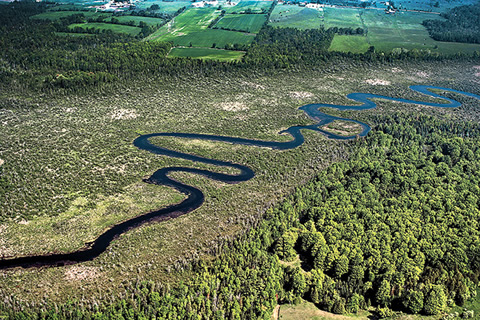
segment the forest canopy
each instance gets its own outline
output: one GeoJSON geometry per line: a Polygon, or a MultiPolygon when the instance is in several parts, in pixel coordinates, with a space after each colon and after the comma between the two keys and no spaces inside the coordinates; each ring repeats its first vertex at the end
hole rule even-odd
{"type": "Polygon", "coordinates": [[[434,40],[441,41],[453,42],[476,43],[480,43],[480,3],[456,7],[441,15],[448,20],[444,21],[440,20],[427,20],[423,21],[423,24],[427,29],[430,35],[434,40]]]}

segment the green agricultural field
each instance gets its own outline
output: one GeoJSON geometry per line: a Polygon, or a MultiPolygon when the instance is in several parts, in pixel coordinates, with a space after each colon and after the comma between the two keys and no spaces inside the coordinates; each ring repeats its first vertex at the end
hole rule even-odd
{"type": "Polygon", "coordinates": [[[438,42],[429,37],[428,33],[421,22],[427,19],[443,19],[437,14],[400,11],[394,15],[386,15],[383,10],[367,9],[335,8],[325,8],[325,27],[348,27],[355,28],[360,27],[367,31],[367,37],[347,36],[342,36],[336,35],[329,50],[338,51],[365,52],[369,46],[373,46],[380,51],[390,51],[398,48],[426,50],[442,53],[450,53],[463,52],[470,53],[480,50],[480,45],[448,42],[438,42]]]}
{"type": "Polygon", "coordinates": [[[362,53],[366,52],[371,45],[368,42],[366,36],[339,35],[335,35],[329,49],[331,51],[339,51],[357,53],[362,53]]]}
{"type": "Polygon", "coordinates": [[[119,16],[113,17],[106,21],[111,21],[111,19],[116,19],[120,21],[122,23],[128,23],[132,20],[134,22],[136,26],[139,26],[140,22],[145,22],[148,26],[152,26],[154,27],[158,25],[162,25],[164,22],[164,20],[160,18],[146,17],[128,15],[126,16],[119,16]]]}
{"type": "Polygon", "coordinates": [[[234,15],[230,14],[223,17],[215,26],[215,28],[223,28],[231,30],[242,31],[250,33],[258,33],[258,32],[266,21],[266,15],[260,14],[238,14],[234,15]]]}
{"type": "Polygon", "coordinates": [[[154,11],[157,13],[161,13],[172,14],[176,12],[180,9],[184,7],[188,7],[187,8],[191,6],[191,2],[183,1],[174,1],[170,2],[164,1],[160,1],[154,0],[156,1],[146,1],[136,2],[136,7],[140,10],[144,10],[149,8],[153,5],[155,4],[159,6],[159,9],[154,11]]]}
{"type": "Polygon", "coordinates": [[[378,50],[385,51],[390,51],[395,48],[418,49],[430,50],[434,52],[448,53],[465,52],[472,52],[476,50],[480,50],[480,45],[436,41],[431,38],[425,28],[421,23],[424,19],[441,19],[435,14],[408,12],[400,12],[394,15],[387,15],[380,11],[370,10],[365,10],[364,16],[365,26],[368,31],[367,37],[367,41],[378,50]]]}
{"type": "Polygon", "coordinates": [[[215,8],[190,8],[170,21],[148,37],[147,40],[170,41],[174,42],[177,37],[187,35],[193,32],[199,32],[208,28],[209,25],[221,12],[215,8]]]}
{"type": "Polygon", "coordinates": [[[268,11],[272,4],[272,1],[240,1],[237,5],[233,6],[225,6],[224,9],[225,9],[227,13],[243,13],[247,12],[259,13],[263,11],[264,12],[268,11]]]}
{"type": "Polygon", "coordinates": [[[173,19],[147,38],[147,40],[154,41],[172,41],[176,46],[210,47],[215,43],[216,47],[222,48],[227,44],[250,44],[253,40],[255,35],[232,31],[216,29],[208,29],[209,24],[221,13],[215,8],[191,8],[173,19]]]}
{"type": "Polygon", "coordinates": [[[354,28],[363,27],[362,19],[361,18],[360,13],[365,10],[350,8],[324,7],[325,30],[333,27],[350,28],[348,27],[354,28]]]}
{"type": "Polygon", "coordinates": [[[230,44],[230,45],[235,44],[247,45],[251,43],[254,39],[256,35],[239,32],[226,30],[214,29],[209,29],[199,32],[194,32],[184,35],[176,37],[173,41],[174,45],[183,46],[189,46],[191,45],[197,47],[212,47],[214,43],[216,48],[221,48],[225,47],[225,45],[230,44]]]}
{"type": "Polygon", "coordinates": [[[319,10],[315,9],[302,7],[291,5],[277,5],[273,11],[270,17],[269,25],[276,27],[293,27],[299,29],[305,29],[320,28],[324,26],[324,21],[323,10],[319,10]]]}
{"type": "Polygon", "coordinates": [[[73,15],[78,14],[82,14],[87,18],[96,18],[100,16],[102,16],[106,18],[111,16],[113,14],[109,13],[103,13],[92,11],[48,11],[43,13],[30,17],[33,19],[46,20],[48,20],[53,21],[73,15]]]}
{"type": "Polygon", "coordinates": [[[202,59],[207,60],[232,61],[241,59],[245,53],[241,51],[224,50],[208,48],[173,48],[167,57],[186,57],[202,59]]]}
{"type": "Polygon", "coordinates": [[[106,30],[110,30],[117,33],[123,33],[135,36],[139,34],[141,30],[141,28],[132,26],[121,25],[105,23],[83,23],[79,24],[73,24],[69,26],[69,29],[72,30],[76,28],[76,27],[80,27],[84,29],[95,28],[93,29],[106,30]]]}

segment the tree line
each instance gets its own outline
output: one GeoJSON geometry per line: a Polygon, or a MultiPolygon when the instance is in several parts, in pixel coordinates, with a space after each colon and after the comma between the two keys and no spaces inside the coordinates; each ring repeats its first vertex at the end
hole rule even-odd
{"type": "Polygon", "coordinates": [[[422,23],[427,29],[430,35],[434,40],[441,41],[455,42],[474,43],[480,43],[480,3],[475,4],[456,7],[440,15],[446,19],[446,21],[440,20],[426,20],[422,23]]]}

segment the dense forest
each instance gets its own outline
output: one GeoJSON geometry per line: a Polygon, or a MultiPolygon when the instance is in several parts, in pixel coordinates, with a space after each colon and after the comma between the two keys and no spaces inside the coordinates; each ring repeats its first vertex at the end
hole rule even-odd
{"type": "MultiPolygon", "coordinates": [[[[239,238],[219,245],[221,254],[213,260],[201,260],[188,267],[193,277],[173,289],[155,282],[125,283],[121,298],[107,294],[101,302],[94,301],[89,304],[72,302],[40,311],[19,305],[8,297],[0,302],[3,314],[13,319],[151,319],[270,319],[274,306],[279,303],[296,303],[302,298],[314,302],[317,306],[335,313],[353,313],[374,305],[379,318],[388,317],[395,311],[433,315],[444,313],[452,305],[461,305],[475,297],[480,273],[480,250],[478,221],[480,170],[480,128],[477,124],[445,122],[430,116],[412,116],[407,113],[373,117],[377,125],[366,139],[349,142],[354,151],[350,160],[332,165],[304,186],[299,187],[289,198],[267,211],[263,220],[239,238]]],[[[473,314],[467,309],[463,316],[467,318],[473,314]]]]}
{"type": "Polygon", "coordinates": [[[442,14],[442,17],[446,18],[446,21],[438,20],[426,20],[422,23],[428,30],[430,35],[434,40],[441,41],[455,42],[474,43],[480,43],[480,3],[456,7],[447,12],[442,14]]]}

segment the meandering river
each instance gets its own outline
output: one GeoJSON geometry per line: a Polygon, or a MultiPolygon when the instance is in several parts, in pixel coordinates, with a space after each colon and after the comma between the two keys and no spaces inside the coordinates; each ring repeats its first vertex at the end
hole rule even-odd
{"type": "Polygon", "coordinates": [[[303,144],[304,140],[301,130],[311,130],[319,132],[331,139],[345,140],[365,136],[371,129],[367,124],[354,120],[332,116],[319,111],[323,107],[344,110],[363,110],[375,108],[376,104],[372,99],[379,99],[433,107],[452,108],[461,106],[460,102],[429,91],[436,89],[460,94],[480,99],[479,95],[447,88],[418,85],[409,88],[429,96],[442,99],[446,103],[439,103],[425,102],[365,93],[353,93],[346,96],[350,99],[362,105],[311,104],[300,107],[316,124],[304,126],[293,126],[280,133],[287,133],[292,136],[292,140],[285,142],[265,141],[213,135],[182,133],[154,133],[140,136],[132,142],[138,148],[152,153],[207,164],[238,169],[240,173],[236,174],[227,174],[214,172],[207,170],[184,167],[168,167],[159,169],[148,178],[145,182],[172,187],[188,196],[182,202],[158,210],[143,214],[115,225],[98,237],[95,241],[84,248],[70,253],[38,255],[4,259],[0,260],[0,269],[19,267],[29,268],[47,266],[61,266],[67,264],[73,264],[94,259],[104,252],[115,238],[131,229],[136,228],[146,223],[154,221],[161,221],[177,217],[199,208],[204,203],[204,195],[201,190],[170,178],[169,174],[173,172],[184,172],[202,175],[211,179],[227,183],[238,183],[252,179],[255,175],[252,169],[246,166],[229,162],[206,158],[163,148],[154,144],[148,140],[153,137],[175,137],[216,141],[284,150],[295,148],[303,144]],[[336,135],[320,128],[336,120],[352,121],[361,125],[362,130],[358,135],[348,137],[336,135]]]}

